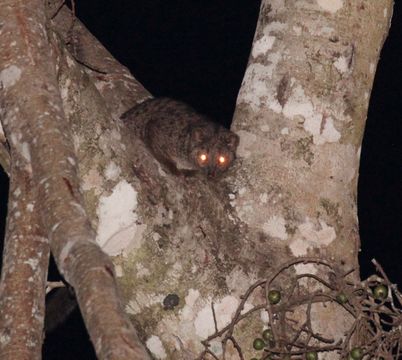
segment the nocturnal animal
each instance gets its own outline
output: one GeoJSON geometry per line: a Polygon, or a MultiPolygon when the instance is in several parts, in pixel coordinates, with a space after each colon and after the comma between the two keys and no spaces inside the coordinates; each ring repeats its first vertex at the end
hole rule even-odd
{"type": "Polygon", "coordinates": [[[146,146],[161,165],[175,175],[193,175],[201,173],[211,177],[217,177],[226,172],[235,159],[236,149],[239,143],[239,137],[231,131],[213,122],[184,103],[168,98],[156,98],[147,100],[124,113],[121,118],[131,132],[143,141],[146,146]]]}

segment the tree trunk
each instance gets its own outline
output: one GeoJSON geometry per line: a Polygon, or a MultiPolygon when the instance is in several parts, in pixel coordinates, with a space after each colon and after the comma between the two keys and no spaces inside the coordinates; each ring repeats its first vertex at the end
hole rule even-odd
{"type": "MultiPolygon", "coordinates": [[[[108,255],[113,256],[120,292],[125,308],[144,343],[156,359],[243,359],[258,356],[253,348],[253,339],[265,329],[272,329],[276,354],[288,351],[300,356],[310,350],[326,351],[326,359],[346,356],[350,344],[341,340],[353,320],[341,306],[334,305],[335,295],[346,286],[346,281],[359,281],[357,255],[359,248],[356,205],[356,188],[360,147],[371,87],[380,50],[389,26],[392,4],[390,0],[370,2],[335,0],[299,1],[263,1],[250,59],[241,90],[232,128],[240,135],[239,159],[226,177],[214,181],[201,177],[186,178],[163,172],[145,145],[128,131],[119,118],[123,111],[150,96],[78,22],[70,30],[69,13],[65,7],[53,15],[50,32],[55,45],[54,52],[58,59],[57,80],[60,87],[60,105],[67,119],[66,125],[71,132],[78,168],[70,160],[72,192],[67,185],[57,199],[67,201],[73,192],[80,199],[76,183],[79,179],[89,223],[96,231],[96,241],[108,255]],[[306,338],[296,338],[299,324],[306,338]],[[69,43],[69,53],[56,36],[69,43]],[[275,292],[283,295],[276,308],[275,292]],[[302,343],[297,351],[290,344],[302,343]],[[292,309],[292,314],[283,310],[287,306],[292,309]],[[323,306],[322,301],[333,300],[323,306]]],[[[75,272],[65,262],[64,241],[51,241],[52,252],[61,257],[58,265],[65,274],[75,272]]],[[[79,208],[69,201],[62,216],[74,219],[79,208]]],[[[92,296],[78,290],[79,306],[86,307],[92,296]]],[[[109,296],[105,288],[101,296],[114,304],[114,291],[109,296]]],[[[42,154],[35,157],[36,166],[51,155],[42,154]]],[[[79,288],[84,285],[71,275],[66,278],[79,288]]],[[[53,235],[56,219],[51,217],[48,233],[53,235]]],[[[75,223],[66,222],[63,229],[68,232],[75,223]]],[[[1,159],[8,159],[3,147],[1,159]]],[[[90,328],[92,316],[85,317],[90,328]]],[[[70,143],[64,151],[74,151],[70,143]]],[[[13,131],[5,129],[9,139],[13,131]]],[[[92,236],[88,225],[87,240],[92,236]]],[[[53,170],[47,168],[49,179],[53,170]]]]}

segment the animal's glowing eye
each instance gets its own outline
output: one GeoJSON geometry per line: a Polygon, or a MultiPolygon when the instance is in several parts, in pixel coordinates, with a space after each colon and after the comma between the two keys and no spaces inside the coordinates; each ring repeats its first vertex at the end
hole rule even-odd
{"type": "Polygon", "coordinates": [[[223,165],[224,164],[226,163],[226,159],[225,157],[221,155],[221,156],[218,157],[218,160],[219,164],[223,165]]]}
{"type": "Polygon", "coordinates": [[[206,162],[208,158],[206,154],[204,153],[203,153],[199,155],[199,159],[201,163],[205,163],[206,162]]]}

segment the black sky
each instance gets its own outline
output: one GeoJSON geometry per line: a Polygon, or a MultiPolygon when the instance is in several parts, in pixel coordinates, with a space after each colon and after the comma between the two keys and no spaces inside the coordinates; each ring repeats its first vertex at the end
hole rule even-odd
{"type": "MultiPolygon", "coordinates": [[[[78,16],[94,34],[120,62],[127,66],[154,96],[167,96],[186,101],[200,111],[229,126],[237,94],[246,65],[259,9],[260,1],[206,0],[201,1],[167,0],[87,0],[76,2],[78,16]]],[[[369,260],[374,257],[382,263],[391,280],[401,285],[402,209],[402,34],[402,5],[399,1],[395,6],[393,22],[389,36],[383,49],[372,95],[362,151],[358,199],[362,252],[360,257],[362,277],[374,272],[369,260]]],[[[92,351],[82,348],[81,340],[86,338],[86,334],[72,323],[65,325],[74,336],[67,339],[60,334],[53,335],[53,345],[47,345],[45,359],[94,359],[92,351]]],[[[0,188],[1,209],[4,219],[6,193],[5,178],[3,173],[0,188]]]]}

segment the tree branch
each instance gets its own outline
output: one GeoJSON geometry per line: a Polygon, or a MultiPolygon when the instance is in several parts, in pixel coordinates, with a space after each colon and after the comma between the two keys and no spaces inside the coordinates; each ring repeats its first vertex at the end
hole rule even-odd
{"type": "MultiPolygon", "coordinates": [[[[4,87],[3,98],[6,109],[3,126],[12,151],[25,159],[25,163],[20,163],[13,157],[13,163],[18,168],[22,166],[32,172],[31,188],[38,206],[38,213],[44,233],[49,237],[51,249],[60,271],[75,289],[81,310],[99,359],[147,359],[148,355],[138,339],[134,329],[124,314],[118,299],[115,284],[113,266],[110,260],[95,243],[95,235],[85,212],[77,174],[77,163],[68,122],[65,118],[60,92],[58,87],[55,54],[58,54],[57,47],[45,30],[46,19],[43,1],[36,0],[1,3],[2,41],[0,45],[0,56],[1,80],[4,87]]],[[[3,292],[4,299],[9,295],[3,292]]]]}
{"type": "Polygon", "coordinates": [[[11,168],[11,182],[9,194],[8,219],[5,242],[0,290],[0,337],[8,340],[0,342],[0,358],[6,360],[11,359],[30,360],[41,359],[43,336],[43,327],[45,296],[45,289],[49,256],[49,244],[39,224],[39,211],[32,187],[32,172],[30,166],[16,150],[13,154],[14,163],[21,164],[11,168]]]}

